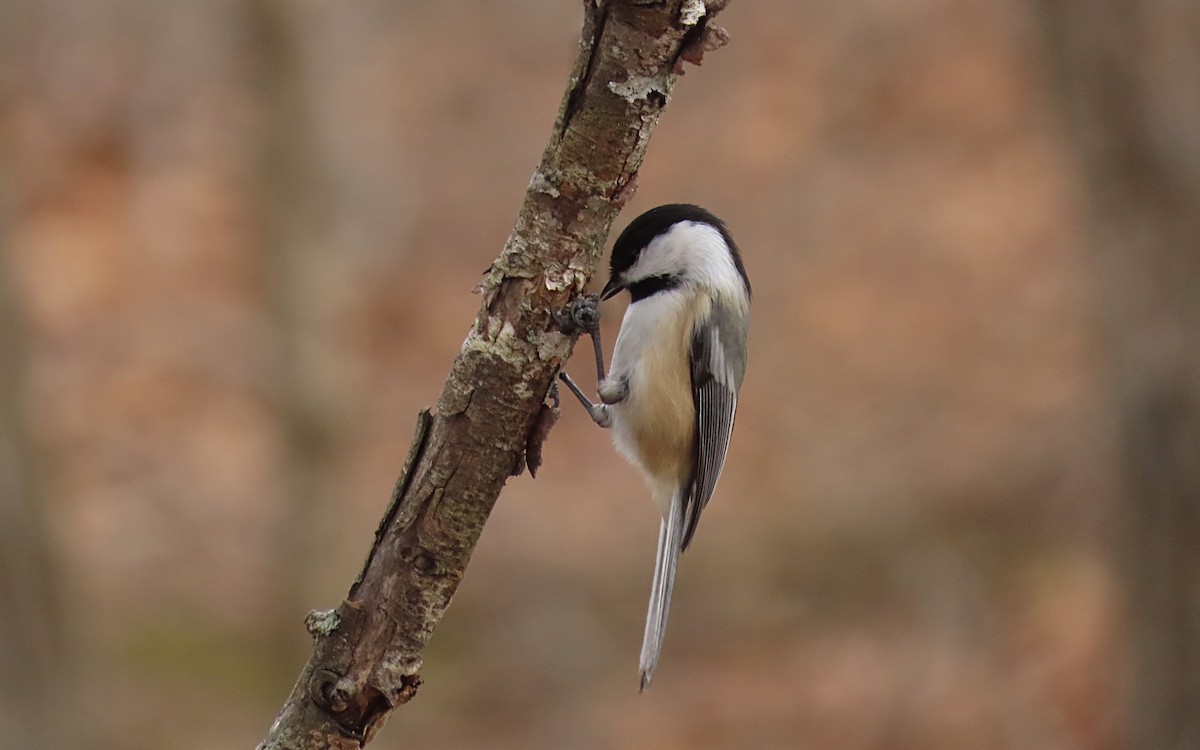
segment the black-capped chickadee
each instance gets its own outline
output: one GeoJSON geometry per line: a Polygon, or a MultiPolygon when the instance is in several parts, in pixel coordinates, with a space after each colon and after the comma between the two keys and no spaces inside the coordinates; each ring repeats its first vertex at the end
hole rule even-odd
{"type": "Polygon", "coordinates": [[[724,465],[745,367],[751,289],[738,249],[722,220],[695,205],[673,204],[653,208],[632,221],[615,241],[611,257],[611,275],[599,298],[605,301],[625,289],[632,296],[615,344],[611,370],[606,377],[594,310],[590,327],[596,356],[600,404],[593,404],[564,371],[559,375],[582,402],[598,425],[612,428],[617,449],[642,471],[663,516],[640,664],[641,690],[649,685],[661,650],[678,557],[691,541],[701,513],[711,497],[724,465]]]}

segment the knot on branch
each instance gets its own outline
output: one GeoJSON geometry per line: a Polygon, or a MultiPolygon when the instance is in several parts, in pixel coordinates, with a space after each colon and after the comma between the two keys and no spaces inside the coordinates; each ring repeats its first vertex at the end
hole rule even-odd
{"type": "Polygon", "coordinates": [[[314,670],[308,686],[309,697],[316,706],[333,720],[341,733],[364,744],[368,742],[383,718],[396,706],[411,699],[422,681],[418,674],[399,674],[396,686],[380,686],[360,681],[327,668],[314,670]]]}
{"type": "Polygon", "coordinates": [[[410,565],[412,569],[424,576],[430,577],[438,575],[440,567],[436,558],[432,553],[417,546],[406,546],[399,551],[399,555],[402,560],[410,565]]]}
{"type": "Polygon", "coordinates": [[[310,679],[308,687],[310,699],[324,712],[335,718],[341,725],[340,716],[348,711],[353,701],[353,697],[358,691],[354,683],[332,669],[322,668],[314,671],[310,679]]]}

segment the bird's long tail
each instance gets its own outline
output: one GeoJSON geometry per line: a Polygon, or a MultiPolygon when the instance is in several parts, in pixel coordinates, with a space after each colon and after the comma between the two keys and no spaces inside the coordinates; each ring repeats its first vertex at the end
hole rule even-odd
{"type": "Polygon", "coordinates": [[[654,574],[640,660],[640,690],[644,691],[650,684],[658,661],[663,642],[679,554],[681,550],[683,533],[684,491],[675,493],[660,529],[654,574]]]}

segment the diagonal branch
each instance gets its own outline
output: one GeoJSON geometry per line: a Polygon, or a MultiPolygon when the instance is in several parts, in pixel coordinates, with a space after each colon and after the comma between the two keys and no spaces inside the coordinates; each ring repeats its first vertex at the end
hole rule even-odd
{"type": "Polygon", "coordinates": [[[552,314],[584,290],[598,264],[612,221],[632,195],[651,134],[685,60],[693,62],[724,41],[724,32],[709,22],[727,0],[584,0],[585,21],[577,59],[551,137],[530,185],[511,236],[480,284],[482,307],[451,369],[435,411],[421,412],[413,445],[361,573],[337,610],[312,613],[306,622],[315,640],[314,652],[259,750],[360,747],[368,743],[394,708],[412,698],[418,686],[422,651],[457,587],[488,516],[506,480],[525,469],[527,451],[535,454],[549,424],[544,405],[550,385],[575,341],[555,327],[552,314]]]}

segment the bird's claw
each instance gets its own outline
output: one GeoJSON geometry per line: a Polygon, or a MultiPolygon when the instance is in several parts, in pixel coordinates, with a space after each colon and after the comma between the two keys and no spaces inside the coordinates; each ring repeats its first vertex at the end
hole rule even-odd
{"type": "Polygon", "coordinates": [[[600,316],[598,305],[599,299],[597,295],[587,294],[574,298],[567,307],[552,314],[559,328],[566,334],[571,335],[581,332],[590,334],[599,330],[600,316]]]}
{"type": "Polygon", "coordinates": [[[607,378],[597,383],[597,391],[602,403],[606,405],[613,405],[619,403],[629,396],[629,387],[628,380],[624,378],[607,378]]]}
{"type": "Polygon", "coordinates": [[[602,428],[607,428],[611,427],[612,418],[607,405],[594,405],[588,409],[589,414],[594,422],[602,428]]]}

